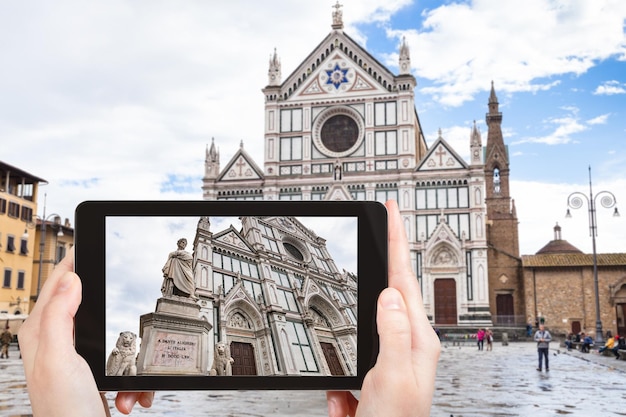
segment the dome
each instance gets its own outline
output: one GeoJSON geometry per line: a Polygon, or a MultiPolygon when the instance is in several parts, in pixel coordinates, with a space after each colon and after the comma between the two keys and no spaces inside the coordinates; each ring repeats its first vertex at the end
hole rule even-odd
{"type": "Polygon", "coordinates": [[[538,251],[536,254],[543,254],[566,253],[583,253],[583,252],[565,240],[561,239],[561,228],[557,223],[554,229],[555,238],[538,251]]]}

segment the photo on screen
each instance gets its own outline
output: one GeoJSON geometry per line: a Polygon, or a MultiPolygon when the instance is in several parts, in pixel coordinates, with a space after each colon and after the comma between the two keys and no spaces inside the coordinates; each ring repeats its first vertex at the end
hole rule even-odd
{"type": "Polygon", "coordinates": [[[263,216],[228,217],[202,216],[105,216],[105,362],[107,376],[241,376],[357,376],[358,254],[358,218],[354,216],[321,217],[263,216]]]}

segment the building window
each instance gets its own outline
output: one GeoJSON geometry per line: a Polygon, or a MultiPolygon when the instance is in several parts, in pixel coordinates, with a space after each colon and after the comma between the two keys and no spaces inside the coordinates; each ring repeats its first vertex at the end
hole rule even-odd
{"type": "Polygon", "coordinates": [[[378,126],[396,125],[396,102],[383,102],[381,103],[375,103],[375,125],[378,126]]]}
{"type": "Polygon", "coordinates": [[[495,168],[493,172],[493,181],[494,193],[500,193],[500,170],[497,168],[495,168]]]}
{"type": "Polygon", "coordinates": [[[302,131],[302,109],[291,109],[287,110],[281,110],[281,132],[287,132],[302,131]]]}
{"type": "Polygon", "coordinates": [[[415,271],[416,277],[419,283],[420,289],[423,295],[422,278],[422,271],[423,267],[422,260],[422,253],[417,251],[416,256],[416,269],[415,271]]]}
{"type": "Polygon", "coordinates": [[[473,299],[473,288],[472,265],[472,255],[471,251],[467,251],[466,254],[466,271],[467,277],[466,275],[467,285],[467,297],[468,301],[472,301],[473,299]]]}
{"type": "Polygon", "coordinates": [[[23,271],[18,271],[17,285],[17,289],[24,289],[25,279],[25,272],[23,271]]]}
{"type": "Polygon", "coordinates": [[[420,210],[424,209],[461,208],[469,208],[469,192],[468,187],[442,187],[440,188],[416,188],[416,209],[420,210]]]}
{"type": "Polygon", "coordinates": [[[33,212],[32,208],[24,206],[23,205],[21,212],[21,220],[28,222],[31,222],[32,220],[32,216],[33,212]]]}
{"type": "Polygon", "coordinates": [[[59,245],[58,247],[57,245],[56,256],[56,262],[57,264],[64,258],[66,254],[66,250],[65,245],[59,245]]]}
{"type": "Polygon", "coordinates": [[[283,245],[286,251],[294,258],[299,261],[304,261],[304,256],[300,251],[300,250],[290,243],[286,242],[283,242],[283,245]]]}
{"type": "Polygon", "coordinates": [[[376,201],[383,203],[384,203],[389,200],[394,200],[398,201],[398,193],[397,189],[380,189],[376,190],[376,201]]]}
{"type": "Polygon", "coordinates": [[[447,222],[450,227],[454,232],[459,239],[471,239],[469,221],[469,214],[465,213],[466,214],[450,214],[446,215],[447,222]]]}
{"type": "MultiPolygon", "coordinates": [[[[471,239],[469,220],[469,214],[465,213],[459,214],[449,214],[445,215],[446,221],[455,234],[460,239],[471,239]]],[[[440,215],[430,214],[432,215],[416,215],[416,222],[417,236],[418,240],[422,240],[429,239],[437,226],[440,215]]]]}
{"type": "Polygon", "coordinates": [[[21,238],[20,249],[20,255],[27,255],[28,253],[28,240],[25,238],[21,238]]]}
{"type": "Polygon", "coordinates": [[[296,201],[302,200],[302,194],[300,193],[280,193],[279,196],[279,200],[292,200],[296,201]]]}
{"type": "Polygon", "coordinates": [[[8,268],[7,267],[4,271],[3,288],[10,288],[11,286],[11,280],[12,270],[8,268]]]}
{"type": "Polygon", "coordinates": [[[11,217],[17,218],[19,217],[20,209],[20,205],[14,202],[9,202],[8,209],[8,215],[11,217]]]}
{"type": "Polygon", "coordinates": [[[280,138],[280,161],[302,160],[302,137],[289,137],[285,138],[280,138]]]}
{"type": "Polygon", "coordinates": [[[7,238],[7,246],[6,251],[9,252],[13,253],[15,250],[15,240],[14,236],[10,235],[8,235],[7,238]]]}
{"type": "Polygon", "coordinates": [[[0,198],[0,214],[5,214],[7,210],[7,200],[5,199],[0,198]]]}
{"type": "Polygon", "coordinates": [[[300,372],[317,372],[318,368],[314,357],[313,352],[304,327],[302,323],[298,322],[288,321],[286,328],[289,339],[292,346],[292,350],[298,368],[300,372]]]}
{"type": "Polygon", "coordinates": [[[234,280],[232,276],[224,274],[217,272],[213,272],[213,292],[216,294],[220,294],[225,295],[231,290],[234,285],[234,280]]]}
{"type": "Polygon", "coordinates": [[[397,154],[397,137],[395,131],[387,131],[383,132],[375,132],[375,155],[393,155],[397,154]]]}

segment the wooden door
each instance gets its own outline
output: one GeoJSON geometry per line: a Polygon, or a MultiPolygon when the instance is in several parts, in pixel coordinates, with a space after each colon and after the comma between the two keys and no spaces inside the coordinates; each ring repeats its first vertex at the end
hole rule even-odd
{"type": "Polygon", "coordinates": [[[513,294],[496,294],[496,310],[497,324],[502,325],[510,325],[514,324],[515,320],[514,315],[514,311],[513,294]]]}
{"type": "Polygon", "coordinates": [[[437,279],[434,283],[435,305],[435,324],[440,325],[457,325],[457,308],[456,287],[456,283],[454,279],[437,279]]]}
{"type": "Polygon", "coordinates": [[[248,343],[235,342],[233,341],[230,346],[231,352],[231,356],[234,360],[232,367],[232,372],[233,376],[238,375],[256,375],[256,369],[254,351],[252,344],[248,343]]]}
{"type": "Polygon", "coordinates": [[[581,332],[581,325],[580,321],[572,321],[571,326],[571,332],[575,335],[581,332]]]}
{"type": "Polygon", "coordinates": [[[338,356],[334,346],[330,343],[320,342],[324,356],[328,365],[330,369],[331,375],[338,375],[342,376],[345,375],[338,356]]]}
{"type": "Polygon", "coordinates": [[[626,335],[626,304],[622,303],[620,304],[616,304],[616,315],[617,331],[620,336],[625,335],[626,335]]]}

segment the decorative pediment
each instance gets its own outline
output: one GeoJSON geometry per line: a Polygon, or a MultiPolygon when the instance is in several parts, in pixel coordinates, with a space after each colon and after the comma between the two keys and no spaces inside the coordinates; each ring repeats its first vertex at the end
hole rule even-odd
{"type": "Polygon", "coordinates": [[[352,200],[351,194],[348,189],[344,186],[339,184],[335,184],[330,188],[326,194],[325,199],[327,201],[348,201],[352,200]]]}
{"type": "Polygon", "coordinates": [[[468,167],[466,163],[453,149],[440,135],[439,137],[432,146],[428,153],[427,153],[418,167],[416,171],[452,170],[453,169],[467,169],[468,167]]]}
{"type": "Polygon", "coordinates": [[[231,181],[263,179],[264,177],[262,170],[256,165],[252,159],[243,148],[242,144],[239,149],[228,163],[218,178],[218,181],[231,181]]]}
{"type": "Polygon", "coordinates": [[[251,245],[250,246],[244,237],[231,225],[228,229],[218,233],[213,236],[213,241],[222,243],[227,245],[232,246],[252,252],[255,252],[251,245]]]}
{"type": "Polygon", "coordinates": [[[280,94],[287,100],[317,99],[321,97],[326,97],[357,94],[384,94],[389,92],[395,84],[395,76],[356,42],[343,32],[333,31],[320,43],[292,74],[287,77],[280,87],[280,94]]]}

